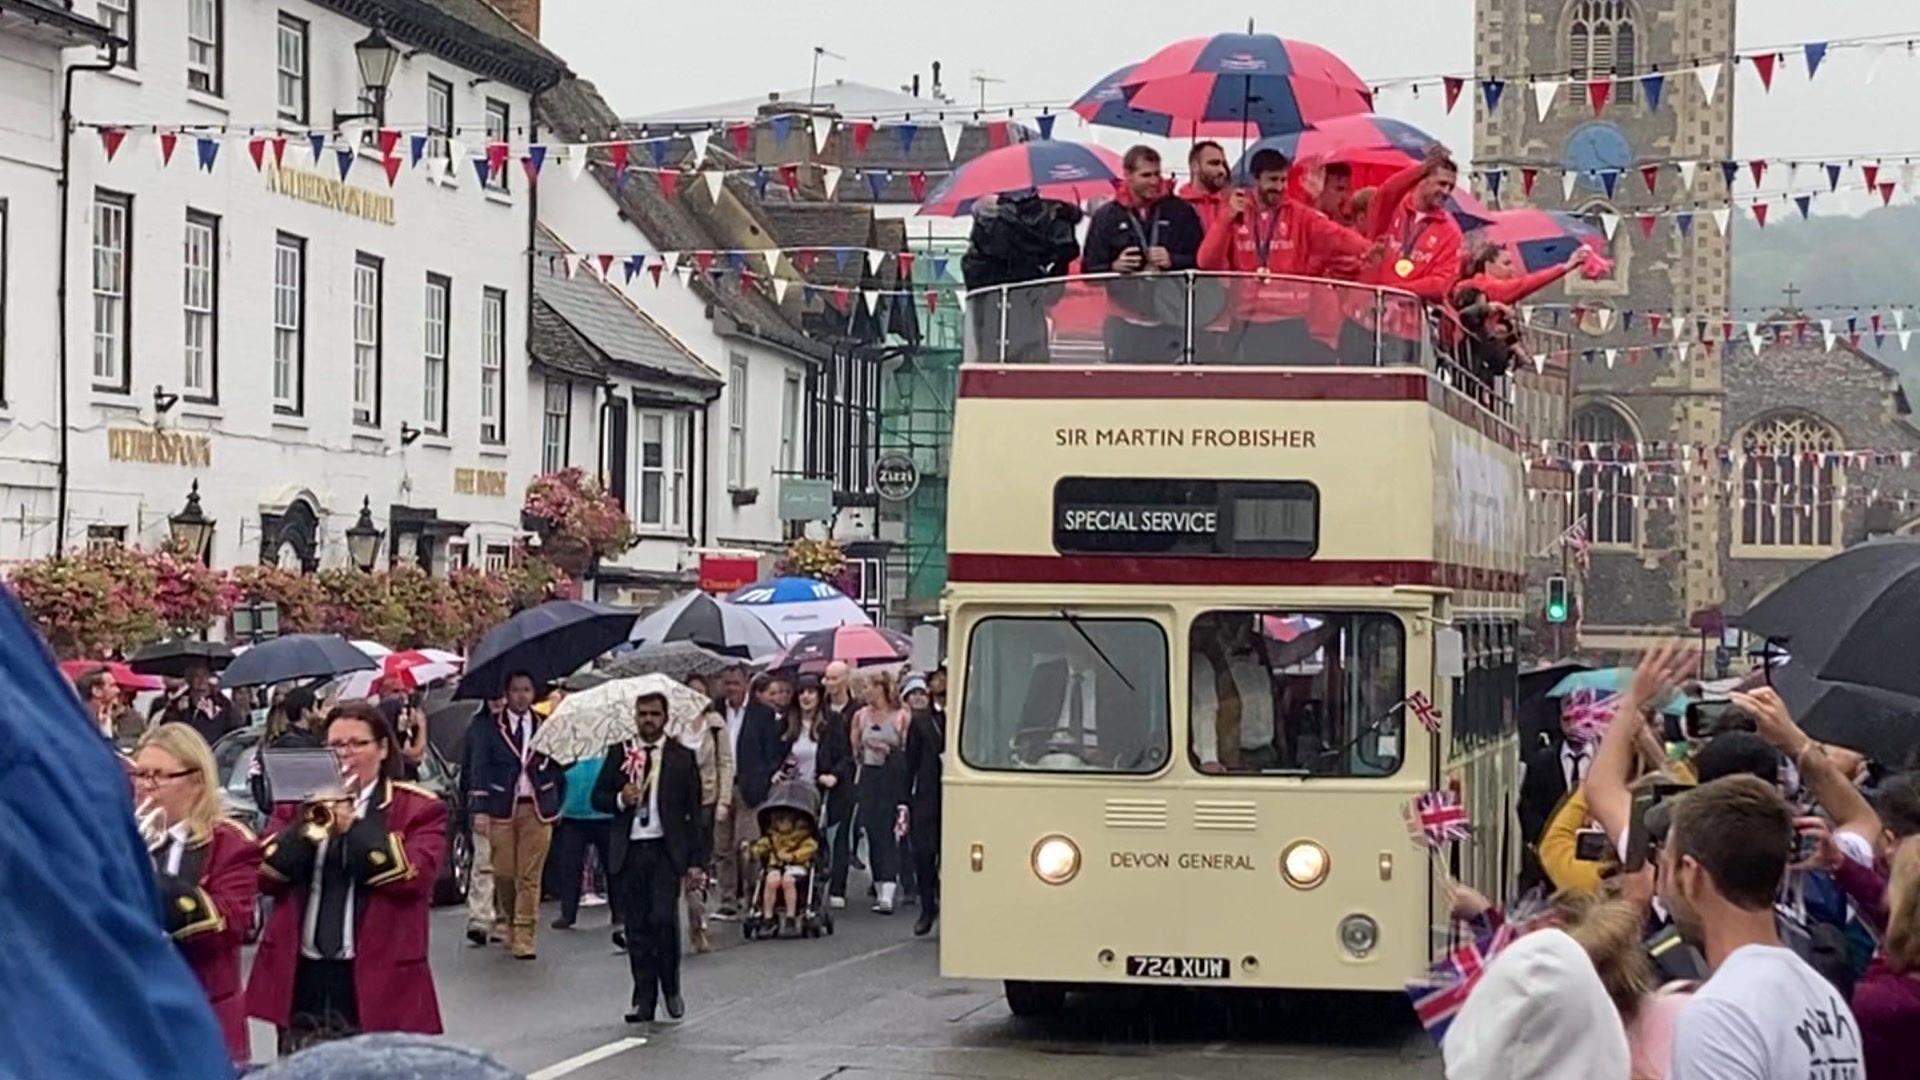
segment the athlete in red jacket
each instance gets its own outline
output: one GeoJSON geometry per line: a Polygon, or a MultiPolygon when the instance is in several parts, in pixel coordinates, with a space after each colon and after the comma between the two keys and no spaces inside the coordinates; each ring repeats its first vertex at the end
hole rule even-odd
{"type": "MultiPolygon", "coordinates": [[[[1446,150],[1436,144],[1425,159],[1385,181],[1371,203],[1368,234],[1388,242],[1385,255],[1362,280],[1432,303],[1447,303],[1459,274],[1463,237],[1446,205],[1457,180],[1457,167],[1446,150]]],[[[1412,362],[1425,317],[1422,306],[1390,292],[1384,296],[1385,312],[1379,323],[1382,351],[1398,362],[1412,362]]],[[[1360,297],[1362,310],[1356,311],[1341,352],[1351,362],[1373,362],[1374,297],[1360,297]]]]}

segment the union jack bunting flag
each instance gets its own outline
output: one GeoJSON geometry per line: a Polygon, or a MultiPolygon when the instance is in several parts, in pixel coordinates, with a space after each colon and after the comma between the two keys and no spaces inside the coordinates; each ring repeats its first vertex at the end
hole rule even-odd
{"type": "Polygon", "coordinates": [[[1416,717],[1424,728],[1430,733],[1437,733],[1443,715],[1435,703],[1422,691],[1416,691],[1405,700],[1406,706],[1416,717]]]}
{"type": "Polygon", "coordinates": [[[1467,839],[1471,833],[1471,825],[1468,814],[1460,802],[1458,795],[1451,791],[1428,792],[1415,798],[1410,806],[1408,817],[1411,831],[1415,842],[1437,851],[1448,843],[1467,839]]]}

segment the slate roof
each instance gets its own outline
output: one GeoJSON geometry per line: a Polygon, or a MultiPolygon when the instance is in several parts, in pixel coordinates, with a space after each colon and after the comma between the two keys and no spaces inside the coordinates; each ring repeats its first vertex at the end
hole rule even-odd
{"type": "MultiPolygon", "coordinates": [[[[587,169],[619,207],[622,216],[639,229],[657,250],[683,252],[698,249],[719,250],[747,246],[726,241],[708,219],[711,209],[703,182],[683,182],[675,198],[667,199],[653,176],[629,173],[625,184],[616,184],[610,161],[598,151],[587,169]]],[[[827,360],[834,354],[827,344],[808,336],[760,291],[742,292],[730,284],[717,288],[698,274],[688,283],[726,319],[715,319],[718,331],[761,340],[812,359],[827,360]]],[[[541,123],[556,141],[600,141],[616,133],[639,138],[639,129],[622,123],[590,81],[572,76],[538,98],[536,110],[541,123]]],[[[739,203],[755,215],[750,187],[739,203]]],[[[737,188],[740,181],[730,179],[729,186],[737,188]]]]}
{"type": "Polygon", "coordinates": [[[485,0],[315,0],[319,5],[371,26],[376,17],[384,20],[385,32],[397,42],[422,47],[464,68],[532,93],[544,90],[569,74],[566,63],[485,0]]]}
{"type": "Polygon", "coordinates": [[[71,10],[70,0],[0,0],[0,13],[13,12],[51,29],[64,37],[103,44],[113,37],[107,26],[71,10]]]}
{"type": "Polygon", "coordinates": [[[804,86],[763,95],[658,112],[631,118],[630,123],[652,124],[715,119],[743,119],[759,115],[767,106],[790,105],[797,111],[805,111],[811,98],[815,109],[830,109],[844,116],[857,116],[875,113],[925,112],[929,115],[952,106],[942,101],[860,82],[838,78],[815,87],[804,86]]]}
{"type": "MultiPolygon", "coordinates": [[[[906,249],[905,222],[875,219],[870,206],[843,204],[836,202],[770,201],[760,207],[770,223],[774,237],[782,247],[862,247],[894,252],[906,249]]],[[[807,278],[816,284],[860,287],[865,281],[873,287],[897,288],[893,264],[883,264],[879,280],[870,282],[864,253],[854,252],[843,271],[832,254],[819,253],[807,278]]]]}
{"type": "MultiPolygon", "coordinates": [[[[635,373],[714,391],[722,385],[721,377],[625,296],[583,267],[570,280],[563,272],[549,273],[544,257],[536,260],[534,275],[535,308],[529,349],[537,361],[581,377],[596,378],[611,372],[635,373]]],[[[566,248],[543,226],[537,234],[536,251],[540,256],[559,254],[566,248]]]]}

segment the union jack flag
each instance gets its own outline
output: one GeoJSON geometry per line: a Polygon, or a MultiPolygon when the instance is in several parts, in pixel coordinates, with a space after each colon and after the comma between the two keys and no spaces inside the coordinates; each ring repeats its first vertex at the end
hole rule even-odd
{"type": "Polygon", "coordinates": [[[639,783],[647,770],[646,752],[643,746],[636,742],[630,742],[627,747],[623,769],[631,782],[639,783]]]}
{"type": "Polygon", "coordinates": [[[1590,569],[1590,543],[1587,533],[1586,519],[1583,515],[1567,530],[1566,541],[1577,567],[1584,573],[1590,569]]]}
{"type": "Polygon", "coordinates": [[[1410,831],[1416,843],[1437,851],[1448,843],[1467,839],[1471,834],[1471,824],[1468,815],[1457,794],[1449,790],[1427,793],[1416,797],[1410,806],[1408,816],[1410,831]]]}
{"type": "Polygon", "coordinates": [[[1435,703],[1422,691],[1416,691],[1406,699],[1405,704],[1429,733],[1437,733],[1443,715],[1435,703]]]}
{"type": "Polygon", "coordinates": [[[1427,979],[1408,982],[1406,989],[1417,1016],[1425,1029],[1437,1044],[1441,1042],[1451,1021],[1463,1006],[1492,958],[1515,938],[1516,932],[1512,922],[1503,920],[1489,932],[1455,946],[1443,959],[1432,965],[1427,979]]]}

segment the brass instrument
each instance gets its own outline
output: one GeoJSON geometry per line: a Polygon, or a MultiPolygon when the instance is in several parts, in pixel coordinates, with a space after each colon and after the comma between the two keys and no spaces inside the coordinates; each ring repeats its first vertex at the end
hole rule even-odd
{"type": "Polygon", "coordinates": [[[301,817],[305,824],[303,830],[308,839],[317,843],[335,832],[337,815],[343,812],[351,814],[353,801],[357,796],[359,784],[357,777],[347,776],[343,769],[341,786],[317,792],[308,799],[301,809],[301,817]]]}

